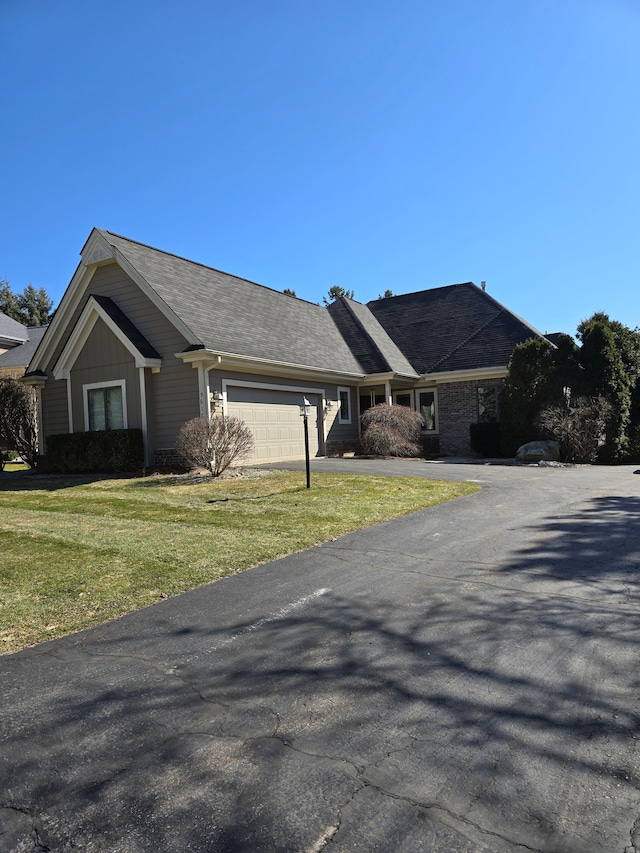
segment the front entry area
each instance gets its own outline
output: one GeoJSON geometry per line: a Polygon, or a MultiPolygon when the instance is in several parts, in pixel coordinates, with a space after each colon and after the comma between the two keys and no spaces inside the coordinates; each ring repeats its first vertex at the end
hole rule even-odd
{"type": "MultiPolygon", "coordinates": [[[[303,395],[300,391],[287,391],[238,386],[229,384],[226,389],[226,415],[241,418],[253,432],[255,442],[252,456],[249,461],[257,462],[273,462],[302,459],[305,455],[303,419],[299,413],[303,395]]],[[[320,448],[319,421],[318,416],[322,399],[318,394],[304,393],[311,404],[311,415],[308,419],[310,456],[317,456],[320,448]]]]}

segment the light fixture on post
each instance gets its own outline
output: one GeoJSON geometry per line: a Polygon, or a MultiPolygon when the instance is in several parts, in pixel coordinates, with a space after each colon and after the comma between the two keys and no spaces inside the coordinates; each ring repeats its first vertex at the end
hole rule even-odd
{"type": "Polygon", "coordinates": [[[308,419],[311,414],[311,405],[309,401],[306,397],[303,397],[303,402],[300,406],[300,416],[303,417],[304,423],[305,452],[306,472],[306,488],[310,489],[310,467],[309,444],[308,423],[308,419]]]}
{"type": "Polygon", "coordinates": [[[210,391],[209,395],[211,414],[215,413],[222,400],[222,395],[217,391],[210,391]]]}

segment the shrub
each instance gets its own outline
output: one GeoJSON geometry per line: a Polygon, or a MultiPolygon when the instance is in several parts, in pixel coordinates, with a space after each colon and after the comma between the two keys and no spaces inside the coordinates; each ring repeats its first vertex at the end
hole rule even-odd
{"type": "Polygon", "coordinates": [[[384,456],[417,457],[422,456],[421,437],[422,418],[418,413],[404,406],[383,404],[379,404],[365,411],[362,418],[361,454],[369,456],[384,456]]]}
{"type": "Polygon", "coordinates": [[[472,423],[470,426],[470,443],[473,450],[486,458],[494,458],[502,456],[501,447],[501,439],[500,424],[495,422],[490,422],[486,423],[472,423]]]}
{"type": "Polygon", "coordinates": [[[47,437],[47,469],[52,472],[65,473],[79,473],[121,471],[130,471],[143,466],[143,444],[141,429],[127,429],[125,430],[105,430],[51,435],[47,437]]]}
{"type": "Polygon", "coordinates": [[[213,477],[217,477],[233,463],[242,460],[250,453],[254,441],[252,432],[241,419],[233,417],[221,417],[213,415],[209,418],[195,418],[185,423],[180,429],[176,443],[176,451],[193,466],[207,469],[213,477]]]}
{"type": "Polygon", "coordinates": [[[6,444],[9,448],[18,452],[31,468],[36,467],[38,456],[38,438],[37,399],[35,390],[15,379],[5,378],[0,380],[0,441],[6,444]]]}
{"type": "Polygon", "coordinates": [[[589,463],[595,460],[600,446],[604,444],[606,425],[611,416],[612,405],[602,397],[593,398],[579,397],[568,405],[553,405],[543,409],[538,418],[538,425],[545,435],[560,442],[561,459],[568,462],[589,463]]]}

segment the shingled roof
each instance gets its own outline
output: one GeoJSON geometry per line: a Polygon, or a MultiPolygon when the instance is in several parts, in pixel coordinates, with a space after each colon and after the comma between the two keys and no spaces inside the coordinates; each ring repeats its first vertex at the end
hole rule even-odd
{"type": "Polygon", "coordinates": [[[0,367],[26,367],[29,363],[48,326],[26,328],[22,327],[27,338],[23,342],[4,353],[0,354],[0,367]]]}
{"type": "Polygon", "coordinates": [[[366,305],[341,296],[327,307],[341,333],[360,363],[368,373],[381,373],[392,372],[412,378],[418,378],[415,370],[366,305]]]}
{"type": "Polygon", "coordinates": [[[423,374],[506,366],[515,347],[529,339],[542,336],[540,332],[503,306],[473,283],[467,282],[368,302],[367,306],[380,324],[418,373],[423,374]]]}
{"type": "Polygon", "coordinates": [[[100,229],[100,234],[128,261],[165,303],[193,333],[204,348],[217,352],[281,363],[361,375],[367,372],[347,344],[327,310],[313,303],[292,297],[272,289],[145,245],[100,229]]]}
{"type": "Polygon", "coordinates": [[[0,345],[9,346],[15,346],[27,340],[28,338],[27,330],[25,326],[0,311],[0,345]]]}

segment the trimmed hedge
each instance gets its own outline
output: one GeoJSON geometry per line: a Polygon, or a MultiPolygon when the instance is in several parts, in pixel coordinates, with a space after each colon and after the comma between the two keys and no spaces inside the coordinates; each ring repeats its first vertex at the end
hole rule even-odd
{"type": "Polygon", "coordinates": [[[122,471],[130,471],[142,467],[144,454],[141,429],[123,429],[121,430],[105,430],[51,435],[47,437],[47,471],[62,473],[84,473],[122,471]]]}
{"type": "Polygon", "coordinates": [[[501,435],[500,424],[496,422],[489,422],[485,423],[472,423],[470,426],[470,443],[473,450],[486,458],[497,458],[502,456],[501,443],[501,435]]]}

